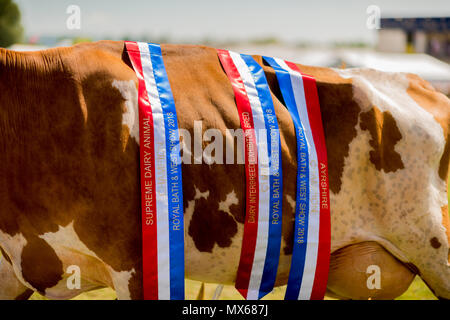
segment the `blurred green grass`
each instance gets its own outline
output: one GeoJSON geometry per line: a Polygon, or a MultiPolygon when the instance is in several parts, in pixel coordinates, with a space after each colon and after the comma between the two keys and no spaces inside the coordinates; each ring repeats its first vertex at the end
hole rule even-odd
{"type": "Polygon", "coordinates": [[[437,300],[436,296],[431,292],[431,291],[421,279],[420,277],[416,276],[414,280],[407,291],[395,300],[437,300]]]}

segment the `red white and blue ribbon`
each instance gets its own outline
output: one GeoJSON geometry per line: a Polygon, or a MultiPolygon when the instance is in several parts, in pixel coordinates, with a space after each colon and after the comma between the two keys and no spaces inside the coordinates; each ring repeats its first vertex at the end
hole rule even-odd
{"type": "Polygon", "coordinates": [[[183,202],[180,149],[180,145],[176,111],[174,101],[163,60],[160,46],[156,44],[126,42],[126,46],[130,59],[139,81],[139,100],[141,191],[143,258],[143,274],[144,300],[184,300],[184,235],[183,202]]]}
{"type": "Polygon", "coordinates": [[[246,299],[253,300],[259,299],[272,291],[276,277],[279,259],[281,240],[281,218],[282,182],[280,141],[278,125],[269,88],[262,68],[251,56],[238,54],[230,51],[218,50],[219,58],[226,73],[231,82],[235,95],[241,126],[244,131],[245,143],[246,193],[246,213],[242,248],[235,287],[246,299]]]}
{"type": "Polygon", "coordinates": [[[327,158],[325,142],[316,83],[313,77],[303,74],[296,64],[280,59],[264,57],[265,61],[275,70],[283,98],[293,120],[296,129],[298,166],[297,171],[297,187],[293,254],[285,299],[290,300],[310,300],[324,299],[328,277],[330,246],[330,226],[329,193],[327,158]]]}

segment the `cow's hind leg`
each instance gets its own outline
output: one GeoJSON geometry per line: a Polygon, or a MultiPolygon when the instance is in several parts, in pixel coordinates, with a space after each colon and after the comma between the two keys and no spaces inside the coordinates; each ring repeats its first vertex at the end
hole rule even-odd
{"type": "Polygon", "coordinates": [[[0,255],[0,280],[1,278],[0,287],[0,300],[25,300],[29,298],[34,292],[22,284],[16,276],[14,272],[13,268],[7,257],[0,255]]]}

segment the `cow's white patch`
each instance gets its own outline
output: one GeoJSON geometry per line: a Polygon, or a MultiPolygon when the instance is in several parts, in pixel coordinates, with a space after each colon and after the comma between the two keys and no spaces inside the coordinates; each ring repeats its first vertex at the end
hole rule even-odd
{"type": "Polygon", "coordinates": [[[0,242],[2,248],[10,258],[13,264],[17,266],[17,270],[21,272],[21,260],[22,252],[27,243],[27,241],[24,236],[20,232],[12,236],[0,230],[0,242]]]}
{"type": "Polygon", "coordinates": [[[355,99],[364,113],[374,106],[383,112],[390,111],[403,138],[395,146],[395,151],[400,155],[405,168],[388,173],[377,170],[370,160],[369,154],[372,149],[369,143],[371,137],[369,132],[360,130],[359,122],[356,127],[357,135],[349,146],[349,155],[345,160],[341,189],[338,194],[330,193],[331,203],[332,251],[352,243],[374,240],[381,244],[396,257],[405,262],[411,262],[419,268],[423,277],[441,296],[450,298],[450,269],[447,258],[449,248],[443,226],[441,208],[448,202],[445,183],[438,177],[438,168],[445,142],[442,128],[432,115],[419,106],[406,92],[410,82],[405,75],[384,73],[373,70],[351,69],[347,70],[335,70],[343,77],[352,78],[355,99]],[[431,237],[436,237],[442,245],[438,250],[429,245],[431,237]]]}
{"type": "Polygon", "coordinates": [[[224,201],[219,202],[219,210],[225,212],[231,217],[235,220],[235,219],[230,210],[230,207],[233,205],[238,205],[239,203],[238,199],[234,190],[233,191],[229,193],[224,201]]]}
{"type": "Polygon", "coordinates": [[[24,236],[20,233],[16,234],[13,236],[7,234],[0,230],[0,242],[1,246],[6,253],[9,257],[12,263],[13,269],[16,276],[20,281],[30,289],[35,290],[32,285],[25,281],[23,277],[22,270],[22,253],[24,248],[27,244],[27,241],[24,236]]]}
{"type": "Polygon", "coordinates": [[[129,271],[125,271],[117,272],[115,271],[110,267],[109,266],[110,272],[114,274],[113,278],[112,276],[115,292],[116,290],[117,298],[120,300],[130,300],[131,298],[129,287],[129,284],[132,277],[135,273],[135,269],[133,267],[133,269],[129,271]]]}
{"type": "MultiPolygon", "coordinates": [[[[195,191],[194,199],[188,201],[188,204],[185,210],[185,219],[184,217],[185,224],[186,225],[184,226],[189,226],[189,223],[186,223],[186,216],[192,217],[193,214],[195,209],[195,200],[201,199],[202,198],[207,199],[209,196],[209,191],[201,192],[198,188],[198,187],[194,185],[195,191]]],[[[186,228],[186,227],[185,228],[185,238],[187,237],[186,228]]]]}
{"type": "Polygon", "coordinates": [[[195,186],[194,185],[196,193],[195,194],[194,199],[197,200],[201,198],[208,199],[210,193],[209,190],[205,191],[206,192],[202,192],[195,186]]]}
{"type": "Polygon", "coordinates": [[[22,283],[17,277],[12,266],[7,262],[5,258],[0,255],[0,280],[1,278],[0,287],[0,300],[11,300],[16,298],[23,293],[24,293],[27,288],[22,283]]]}
{"type": "Polygon", "coordinates": [[[51,288],[46,289],[45,293],[45,297],[54,300],[65,300],[73,298],[84,292],[105,287],[103,286],[89,281],[81,277],[80,289],[74,289],[68,288],[67,283],[67,275],[65,274],[62,278],[58,283],[58,284],[51,288]]]}
{"type": "Polygon", "coordinates": [[[60,225],[58,231],[45,233],[39,237],[45,240],[55,251],[58,255],[63,253],[63,250],[67,249],[78,252],[84,255],[98,258],[96,254],[87,247],[79,238],[73,227],[73,222],[64,227],[60,225]]]}
{"type": "Polygon", "coordinates": [[[53,233],[49,232],[39,236],[44,239],[55,251],[62,262],[65,271],[68,266],[77,264],[74,258],[84,265],[79,266],[81,270],[82,282],[81,290],[77,291],[68,289],[65,282],[66,276],[54,288],[46,289],[46,296],[60,299],[75,296],[83,291],[89,290],[95,287],[109,286],[114,288],[119,299],[130,299],[129,282],[132,275],[135,271],[134,269],[127,271],[115,271],[112,267],[105,263],[91,250],[81,241],[74,229],[73,222],[64,227],[60,225],[58,231],[53,233]],[[89,259],[88,263],[83,263],[84,259],[80,258],[76,259],[76,255],[89,259]],[[100,267],[108,274],[102,274],[100,267]]]}
{"type": "Polygon", "coordinates": [[[193,214],[195,209],[195,200],[190,200],[189,199],[188,204],[185,210],[185,215],[184,219],[185,225],[185,239],[187,235],[186,231],[187,231],[186,225],[187,227],[189,224],[188,222],[187,224],[186,218],[187,216],[192,217],[193,214]]]}
{"type": "Polygon", "coordinates": [[[139,145],[139,124],[138,101],[138,91],[135,83],[133,80],[125,81],[114,80],[112,84],[114,88],[118,89],[122,96],[125,100],[125,104],[126,110],[122,116],[122,124],[127,126],[130,132],[130,136],[134,138],[139,145]]]}

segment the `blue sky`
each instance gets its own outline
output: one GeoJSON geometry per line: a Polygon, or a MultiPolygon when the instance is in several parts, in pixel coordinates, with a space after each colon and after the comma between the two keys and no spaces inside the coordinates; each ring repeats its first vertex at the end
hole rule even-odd
{"type": "Polygon", "coordinates": [[[450,0],[343,0],[339,1],[327,0],[225,0],[221,1],[211,0],[165,0],[161,1],[127,0],[122,1],[100,0],[16,0],[22,10],[23,22],[28,36],[56,35],[87,36],[98,38],[120,38],[127,35],[138,40],[140,36],[168,37],[171,41],[192,42],[208,39],[219,41],[274,37],[287,41],[298,42],[304,41],[309,42],[355,41],[374,42],[375,32],[366,27],[367,14],[365,9],[370,5],[380,6],[382,16],[450,16],[450,0]],[[78,5],[81,10],[81,30],[71,31],[66,28],[67,17],[66,10],[69,5],[78,5]]]}

